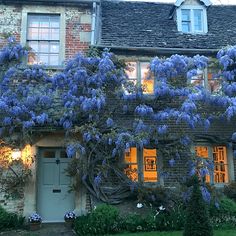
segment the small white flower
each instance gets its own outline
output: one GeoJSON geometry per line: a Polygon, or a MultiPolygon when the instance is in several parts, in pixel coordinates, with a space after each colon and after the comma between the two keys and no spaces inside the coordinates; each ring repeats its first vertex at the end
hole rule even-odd
{"type": "Polygon", "coordinates": [[[166,209],[161,205],[159,208],[159,210],[164,211],[166,209]]]}
{"type": "Polygon", "coordinates": [[[141,203],[137,203],[137,208],[142,208],[143,206],[143,204],[141,203]]]}

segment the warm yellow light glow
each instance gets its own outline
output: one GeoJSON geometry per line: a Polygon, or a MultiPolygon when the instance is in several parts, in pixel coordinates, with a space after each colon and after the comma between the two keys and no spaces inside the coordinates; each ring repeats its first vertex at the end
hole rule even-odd
{"type": "Polygon", "coordinates": [[[28,144],[22,149],[22,161],[24,165],[29,167],[29,165],[30,167],[33,161],[32,151],[32,147],[28,144]]]}
{"type": "Polygon", "coordinates": [[[19,160],[21,157],[21,151],[18,149],[13,149],[12,152],[12,160],[19,160]]]}

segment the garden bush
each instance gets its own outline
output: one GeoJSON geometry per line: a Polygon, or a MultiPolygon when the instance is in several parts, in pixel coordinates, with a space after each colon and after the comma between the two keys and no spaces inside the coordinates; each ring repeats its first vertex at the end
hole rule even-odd
{"type": "Polygon", "coordinates": [[[236,203],[236,182],[234,182],[230,183],[231,184],[225,186],[224,189],[224,193],[227,197],[233,199],[236,203]]]}
{"type": "Polygon", "coordinates": [[[5,209],[0,206],[0,231],[3,231],[7,229],[13,229],[22,228],[24,225],[24,217],[18,215],[14,213],[10,213],[5,210],[5,209]]]}
{"type": "Polygon", "coordinates": [[[190,199],[187,206],[186,213],[186,220],[184,228],[183,236],[212,236],[213,232],[209,217],[209,214],[206,203],[204,202],[200,188],[200,184],[199,181],[198,176],[193,176],[192,179],[192,191],[190,199]]]}
{"type": "Polygon", "coordinates": [[[119,212],[117,208],[116,207],[105,204],[101,204],[94,210],[89,214],[86,216],[81,216],[76,218],[75,223],[75,230],[78,235],[98,235],[111,234],[116,233],[120,231],[121,220],[119,216],[119,212]]]}
{"type": "Polygon", "coordinates": [[[210,209],[211,222],[212,222],[214,228],[221,229],[226,229],[235,228],[236,226],[236,204],[233,200],[226,197],[222,197],[219,202],[219,206],[217,207],[213,204],[211,204],[210,209]]]}

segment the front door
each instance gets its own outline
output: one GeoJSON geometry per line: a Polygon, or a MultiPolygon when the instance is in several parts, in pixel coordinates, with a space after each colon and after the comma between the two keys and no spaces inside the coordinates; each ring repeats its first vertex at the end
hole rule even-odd
{"type": "Polygon", "coordinates": [[[39,214],[42,216],[44,222],[60,222],[64,221],[64,214],[68,211],[74,210],[75,205],[75,199],[74,192],[69,192],[70,189],[71,179],[65,171],[70,160],[67,156],[64,149],[56,148],[41,148],[39,151],[39,157],[38,180],[37,208],[39,214]]]}

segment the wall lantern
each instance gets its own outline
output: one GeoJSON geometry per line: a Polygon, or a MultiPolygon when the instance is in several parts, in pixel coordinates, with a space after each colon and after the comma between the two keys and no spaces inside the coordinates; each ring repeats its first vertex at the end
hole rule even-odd
{"type": "Polygon", "coordinates": [[[12,160],[19,160],[21,157],[21,150],[19,149],[13,149],[12,152],[12,160]]]}

